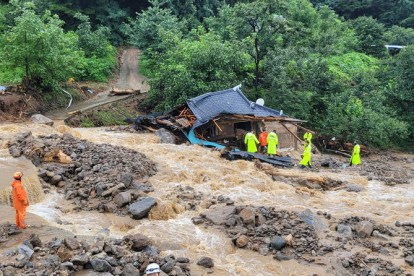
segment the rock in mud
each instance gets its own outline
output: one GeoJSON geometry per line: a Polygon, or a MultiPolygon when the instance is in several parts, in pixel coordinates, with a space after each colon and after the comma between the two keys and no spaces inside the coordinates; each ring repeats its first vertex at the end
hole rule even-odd
{"type": "Polygon", "coordinates": [[[210,221],[214,224],[219,225],[223,225],[225,224],[228,217],[229,216],[235,213],[236,207],[232,206],[226,206],[226,207],[214,209],[205,214],[206,219],[210,221]]]}
{"type": "Polygon", "coordinates": [[[93,259],[91,262],[91,264],[94,270],[98,272],[111,272],[112,268],[110,264],[107,261],[98,259],[93,259]]]}
{"type": "Polygon", "coordinates": [[[247,225],[255,222],[255,209],[254,209],[251,207],[247,207],[242,210],[239,215],[243,221],[243,223],[247,225]]]}
{"type": "Polygon", "coordinates": [[[283,238],[281,237],[277,237],[277,238],[271,241],[270,243],[270,247],[274,248],[274,249],[278,250],[278,251],[283,249],[285,245],[285,242],[283,238]]]}
{"type": "Polygon", "coordinates": [[[327,229],[328,229],[329,225],[327,221],[314,215],[310,209],[306,209],[306,210],[298,215],[300,219],[302,219],[304,222],[313,227],[316,232],[322,232],[327,229]]]}
{"type": "Polygon", "coordinates": [[[120,193],[114,197],[114,201],[116,205],[120,208],[128,204],[131,200],[131,194],[127,192],[122,192],[120,193]]]}
{"type": "Polygon", "coordinates": [[[389,237],[385,235],[380,233],[380,232],[376,230],[372,232],[372,236],[385,240],[390,241],[390,237],[389,237]]]}
{"type": "Polygon", "coordinates": [[[133,180],[133,175],[130,173],[126,173],[121,176],[120,181],[121,182],[125,184],[125,187],[129,187],[132,184],[133,180]]]}
{"type": "Polygon", "coordinates": [[[50,119],[40,114],[36,114],[31,117],[31,121],[36,124],[43,124],[51,126],[55,125],[54,124],[54,122],[50,119]]]}
{"type": "Polygon", "coordinates": [[[373,231],[373,225],[371,222],[367,221],[360,221],[355,227],[358,237],[362,238],[366,238],[370,237],[373,231]]]}
{"type": "Polygon", "coordinates": [[[293,259],[293,257],[287,255],[280,252],[277,252],[275,256],[273,258],[279,261],[285,261],[293,259]]]}
{"type": "Polygon", "coordinates": [[[23,244],[22,244],[18,246],[17,250],[18,256],[17,254],[16,261],[17,259],[16,267],[21,268],[28,262],[30,261],[30,259],[34,252],[31,248],[23,244]]]}
{"type": "Polygon", "coordinates": [[[214,263],[212,259],[213,258],[207,257],[203,257],[198,260],[197,265],[198,265],[202,266],[206,268],[210,268],[214,267],[214,263]]]}
{"type": "Polygon", "coordinates": [[[176,139],[174,135],[169,131],[163,128],[159,128],[155,133],[156,136],[160,137],[160,143],[174,144],[176,143],[176,139]]]}
{"type": "Polygon", "coordinates": [[[154,198],[150,197],[148,197],[134,203],[129,206],[129,211],[132,215],[132,218],[135,219],[140,219],[146,216],[152,208],[156,205],[156,201],[154,198]]]}
{"type": "Polygon", "coordinates": [[[136,234],[134,235],[129,235],[124,237],[124,241],[128,243],[132,249],[136,251],[140,251],[142,250],[149,245],[150,245],[150,241],[148,237],[144,235],[140,234],[136,234]]]}
{"type": "Polygon", "coordinates": [[[64,238],[64,243],[67,248],[71,250],[75,250],[79,248],[80,247],[80,243],[76,239],[72,238],[66,238],[65,240],[64,238]]]}
{"type": "Polygon", "coordinates": [[[140,276],[140,273],[138,269],[134,267],[134,265],[130,263],[129,262],[126,266],[125,264],[123,271],[121,275],[124,276],[140,276]]]}
{"type": "Polygon", "coordinates": [[[343,224],[339,224],[337,227],[337,232],[347,239],[350,240],[354,239],[353,238],[352,228],[350,226],[343,224]]]}
{"type": "Polygon", "coordinates": [[[240,248],[241,248],[245,247],[248,243],[248,241],[249,241],[247,236],[243,235],[241,236],[238,238],[237,238],[236,242],[236,246],[240,248]]]}
{"type": "Polygon", "coordinates": [[[411,256],[407,256],[405,259],[405,263],[406,261],[410,266],[414,266],[414,257],[410,255],[411,256]]]}

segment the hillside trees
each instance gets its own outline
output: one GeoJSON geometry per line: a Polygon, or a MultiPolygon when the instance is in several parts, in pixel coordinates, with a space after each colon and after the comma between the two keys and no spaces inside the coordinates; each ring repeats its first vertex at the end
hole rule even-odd
{"type": "Polygon", "coordinates": [[[14,69],[19,68],[23,69],[22,81],[24,86],[34,86],[52,89],[57,86],[58,82],[66,80],[77,73],[76,65],[78,60],[81,55],[77,48],[77,37],[73,32],[65,33],[62,27],[64,22],[56,16],[52,16],[50,12],[46,11],[43,15],[37,15],[34,10],[34,6],[30,1],[21,5],[16,0],[11,2],[16,9],[15,26],[7,29],[3,34],[1,39],[5,42],[0,53],[0,60],[2,68],[14,69]]]}

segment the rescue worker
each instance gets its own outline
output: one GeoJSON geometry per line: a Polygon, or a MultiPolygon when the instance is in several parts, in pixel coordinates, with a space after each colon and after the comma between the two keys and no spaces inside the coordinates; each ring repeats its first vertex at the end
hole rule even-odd
{"type": "Polygon", "coordinates": [[[266,128],[264,128],[262,132],[259,136],[260,148],[260,153],[265,154],[266,152],[266,148],[268,144],[268,143],[267,139],[268,135],[266,131],[266,128]]]}
{"type": "Polygon", "coordinates": [[[354,148],[350,161],[350,166],[354,165],[361,164],[360,157],[360,144],[359,146],[358,141],[354,141],[354,148]]]}
{"type": "Polygon", "coordinates": [[[152,263],[148,265],[146,269],[146,275],[149,276],[159,276],[161,272],[159,265],[156,263],[152,263]]]}
{"type": "Polygon", "coordinates": [[[244,143],[247,144],[247,152],[249,152],[256,153],[257,151],[256,143],[257,145],[259,142],[256,137],[253,133],[253,130],[252,130],[246,134],[244,143]]]}
{"type": "Polygon", "coordinates": [[[15,214],[16,222],[16,227],[21,227],[19,228],[24,229],[27,227],[26,220],[25,215],[26,217],[26,209],[29,204],[26,192],[23,186],[22,185],[21,179],[24,173],[20,172],[16,172],[13,176],[15,180],[13,182],[11,186],[12,187],[13,203],[13,207],[16,211],[16,216],[15,214]]]}
{"type": "Polygon", "coordinates": [[[309,144],[310,146],[312,142],[311,141],[312,137],[312,133],[308,131],[304,134],[303,138],[309,142],[309,144]]]}
{"type": "Polygon", "coordinates": [[[309,166],[309,168],[312,168],[311,163],[311,145],[310,145],[308,140],[305,140],[305,149],[303,154],[303,158],[301,162],[300,161],[301,166],[302,164],[301,169],[303,169],[307,166],[309,166]]]}
{"type": "Polygon", "coordinates": [[[267,138],[268,148],[267,152],[269,155],[270,156],[275,156],[276,154],[276,149],[278,142],[278,138],[275,130],[274,130],[268,134],[267,138]]]}

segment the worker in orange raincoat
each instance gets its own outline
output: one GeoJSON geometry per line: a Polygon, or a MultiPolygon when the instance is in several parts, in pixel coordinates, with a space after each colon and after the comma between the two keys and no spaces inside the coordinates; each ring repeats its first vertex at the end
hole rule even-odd
{"type": "Polygon", "coordinates": [[[15,180],[13,182],[11,186],[12,187],[13,201],[13,207],[16,211],[16,216],[15,214],[16,222],[16,227],[21,227],[19,228],[23,229],[27,227],[25,216],[26,216],[26,209],[29,204],[26,192],[23,186],[22,185],[21,179],[24,173],[20,172],[16,172],[13,176],[15,180]]]}
{"type": "Polygon", "coordinates": [[[260,153],[265,154],[267,151],[267,146],[268,144],[267,139],[268,135],[266,131],[266,128],[264,128],[262,132],[259,136],[260,148],[260,153]]]}

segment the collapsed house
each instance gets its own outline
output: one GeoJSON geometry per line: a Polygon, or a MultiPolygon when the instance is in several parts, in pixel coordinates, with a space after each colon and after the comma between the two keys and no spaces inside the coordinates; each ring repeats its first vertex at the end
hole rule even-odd
{"type": "Polygon", "coordinates": [[[240,85],[233,88],[217,92],[210,92],[188,100],[185,103],[162,115],[156,116],[141,116],[137,118],[136,123],[140,128],[153,130],[156,128],[168,128],[178,137],[184,136],[192,143],[221,148],[246,150],[244,139],[247,132],[252,129],[257,137],[265,126],[269,132],[275,129],[278,136],[278,150],[285,149],[297,150],[300,139],[297,134],[298,128],[305,129],[297,124],[305,121],[292,118],[284,114],[280,111],[274,110],[251,101],[247,99],[240,89],[240,85]]]}

